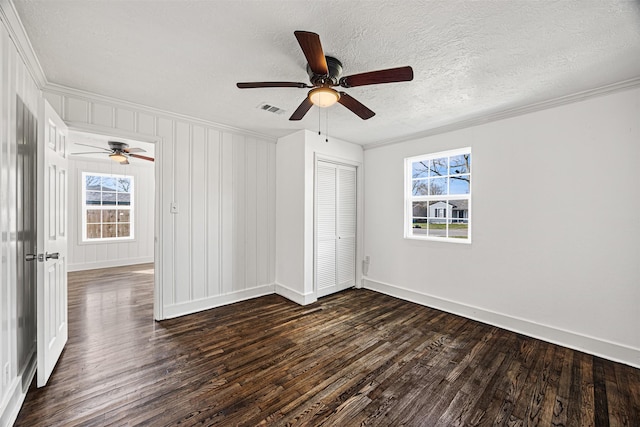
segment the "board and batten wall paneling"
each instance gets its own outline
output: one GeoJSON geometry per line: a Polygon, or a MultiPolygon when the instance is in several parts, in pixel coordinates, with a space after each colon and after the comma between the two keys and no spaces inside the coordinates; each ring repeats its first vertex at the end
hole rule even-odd
{"type": "Polygon", "coordinates": [[[181,144],[176,142],[175,158],[175,201],[178,211],[175,215],[175,254],[174,263],[176,283],[184,285],[174,286],[174,303],[184,303],[191,300],[193,287],[191,269],[191,244],[193,228],[191,222],[191,202],[193,195],[190,191],[191,185],[191,153],[193,144],[191,138],[191,127],[188,123],[178,122],[175,128],[176,141],[185,141],[181,144]]]}
{"type": "Polygon", "coordinates": [[[275,141],[218,125],[65,88],[51,87],[44,90],[45,96],[68,124],[75,130],[117,136],[156,143],[156,193],[158,214],[156,254],[156,271],[162,296],[160,318],[170,318],[274,292],[275,257],[275,141]],[[173,203],[178,212],[170,212],[173,203]]]}
{"type": "Polygon", "coordinates": [[[222,281],[220,285],[220,294],[229,294],[232,290],[234,277],[233,266],[233,252],[234,230],[232,225],[234,220],[233,197],[234,191],[233,180],[233,172],[234,170],[232,162],[233,154],[233,135],[225,132],[222,136],[221,159],[220,158],[221,182],[220,186],[221,204],[221,247],[222,251],[220,255],[221,263],[221,275],[222,281]]]}
{"type": "Polygon", "coordinates": [[[257,143],[256,146],[256,170],[255,174],[256,184],[255,210],[256,214],[255,228],[257,237],[256,242],[256,279],[258,283],[269,277],[269,261],[270,257],[269,238],[269,233],[258,233],[258,230],[268,230],[269,219],[269,173],[268,162],[264,160],[269,158],[269,146],[257,143]],[[261,257],[262,254],[268,254],[268,256],[261,257]]]}
{"type": "MultiPolygon", "coordinates": [[[[245,210],[246,214],[244,223],[245,231],[245,236],[257,235],[257,219],[259,215],[257,208],[257,143],[253,140],[248,140],[246,144],[245,161],[245,175],[246,179],[245,192],[245,210]]],[[[245,245],[245,268],[244,287],[251,287],[257,285],[257,269],[258,265],[257,254],[257,245],[259,240],[255,239],[252,243],[245,245]]]]}
{"type": "Polygon", "coordinates": [[[245,155],[246,151],[246,144],[243,138],[233,135],[233,151],[232,155],[233,175],[233,207],[232,229],[234,237],[232,254],[233,260],[233,289],[244,289],[246,273],[245,268],[246,244],[245,245],[246,231],[246,184],[247,184],[245,155]]]}
{"type": "MultiPolygon", "coordinates": [[[[207,157],[206,152],[205,129],[200,126],[192,126],[191,150],[190,185],[194,194],[202,194],[204,197],[192,197],[190,209],[191,213],[190,221],[192,241],[190,251],[191,256],[192,292],[191,299],[200,299],[206,297],[208,286],[206,281],[207,265],[206,242],[208,223],[207,200],[211,195],[206,189],[209,170],[206,164],[207,157]]],[[[218,278],[212,277],[213,281],[218,278]]]]}
{"type": "Polygon", "coordinates": [[[68,169],[72,172],[69,183],[69,237],[68,242],[69,258],[68,271],[74,271],[153,262],[154,258],[154,211],[155,181],[153,164],[142,163],[133,161],[128,165],[120,165],[110,160],[89,159],[76,156],[71,156],[68,169]],[[113,174],[130,175],[134,177],[134,203],[135,237],[132,241],[82,243],[81,217],[82,213],[82,172],[89,172],[113,174]]]}
{"type": "Polygon", "coordinates": [[[208,220],[206,229],[205,244],[206,255],[205,266],[206,270],[205,273],[208,278],[206,291],[208,295],[212,295],[221,294],[221,224],[221,198],[216,195],[221,194],[221,174],[222,168],[208,168],[208,165],[220,165],[222,143],[221,142],[221,132],[213,129],[208,129],[206,136],[207,138],[205,146],[205,167],[207,171],[206,180],[206,186],[209,190],[206,200],[206,216],[208,220]]]}
{"type": "Polygon", "coordinates": [[[3,20],[0,26],[0,57],[2,61],[0,68],[0,425],[10,425],[16,417],[25,395],[22,384],[29,384],[35,369],[35,329],[26,326],[35,324],[35,298],[18,298],[18,294],[24,294],[26,283],[18,283],[17,273],[17,187],[17,152],[18,148],[16,135],[17,107],[17,95],[21,98],[27,108],[37,116],[42,96],[21,58],[6,28],[3,20]],[[18,354],[24,355],[23,359],[18,361],[18,354]]]}
{"type": "Polygon", "coordinates": [[[174,121],[166,118],[158,118],[157,123],[157,136],[161,139],[162,143],[157,144],[156,155],[157,168],[159,168],[160,174],[156,174],[156,195],[159,200],[155,207],[160,209],[156,215],[160,222],[156,227],[159,232],[157,245],[156,262],[156,275],[159,275],[159,279],[162,290],[162,307],[173,305],[175,298],[175,289],[176,278],[173,258],[175,237],[175,215],[170,214],[168,204],[175,200],[174,174],[175,150],[174,121]]]}

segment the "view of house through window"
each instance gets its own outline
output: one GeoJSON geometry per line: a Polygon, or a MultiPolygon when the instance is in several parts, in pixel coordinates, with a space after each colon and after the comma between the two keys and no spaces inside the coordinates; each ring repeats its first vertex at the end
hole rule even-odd
{"type": "Polygon", "coordinates": [[[413,157],[405,159],[405,238],[412,238],[434,240],[452,240],[469,243],[471,239],[470,229],[471,171],[471,148],[460,149],[413,157]]]}
{"type": "Polygon", "coordinates": [[[82,172],[82,241],[89,241],[129,239],[134,239],[134,221],[133,199],[134,181],[133,176],[82,172]]]}

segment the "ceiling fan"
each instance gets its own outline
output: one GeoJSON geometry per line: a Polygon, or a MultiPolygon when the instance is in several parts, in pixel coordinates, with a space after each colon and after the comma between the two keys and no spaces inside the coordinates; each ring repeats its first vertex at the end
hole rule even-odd
{"type": "Polygon", "coordinates": [[[108,141],[109,149],[81,143],[76,143],[76,145],[88,146],[102,151],[70,153],[74,155],[95,154],[102,154],[109,153],[108,156],[113,160],[122,164],[129,164],[128,158],[131,157],[154,162],[154,158],[137,154],[135,153],[147,152],[143,149],[134,147],[130,148],[127,143],[115,141],[108,141]]]}
{"type": "Polygon", "coordinates": [[[345,88],[376,84],[409,81],[413,80],[413,69],[409,66],[368,72],[341,77],[342,71],[342,63],[336,58],[329,56],[325,57],[318,33],[304,31],[295,31],[294,33],[308,63],[307,68],[311,85],[298,82],[257,82],[237,83],[237,87],[242,89],[251,88],[286,87],[311,88],[308,95],[294,112],[289,120],[301,120],[313,105],[321,107],[328,107],[338,102],[350,110],[364,120],[374,117],[375,113],[364,105],[343,91],[338,91],[332,88],[338,86],[345,88]]]}

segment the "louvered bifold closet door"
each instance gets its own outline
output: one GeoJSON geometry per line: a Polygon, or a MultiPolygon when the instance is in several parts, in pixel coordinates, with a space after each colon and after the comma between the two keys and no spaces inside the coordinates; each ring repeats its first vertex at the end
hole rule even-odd
{"type": "Polygon", "coordinates": [[[345,289],[355,285],[356,227],[357,204],[356,187],[356,169],[353,167],[318,161],[316,175],[316,251],[315,255],[316,289],[318,298],[345,289]]]}
{"type": "Polygon", "coordinates": [[[337,221],[338,234],[337,247],[337,265],[338,287],[341,289],[346,289],[355,285],[356,225],[356,172],[355,168],[339,166],[337,170],[338,172],[338,204],[337,221]]]}
{"type": "Polygon", "coordinates": [[[336,165],[323,162],[318,162],[317,170],[316,195],[316,282],[318,297],[335,291],[336,279],[336,188],[337,181],[336,165]]]}

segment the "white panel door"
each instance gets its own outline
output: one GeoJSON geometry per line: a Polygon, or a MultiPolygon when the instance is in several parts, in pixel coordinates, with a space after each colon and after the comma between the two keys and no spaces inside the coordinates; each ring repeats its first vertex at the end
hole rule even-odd
{"type": "Polygon", "coordinates": [[[67,198],[68,161],[67,156],[67,129],[64,123],[49,104],[44,101],[43,130],[40,134],[45,140],[39,142],[38,155],[38,199],[37,230],[38,252],[37,291],[37,384],[40,388],[46,384],[66,344],[68,335],[67,312],[67,198]]]}
{"type": "Polygon", "coordinates": [[[346,289],[355,285],[356,229],[357,207],[356,182],[356,171],[354,167],[318,161],[316,169],[316,191],[315,252],[315,272],[316,294],[320,297],[346,289]]]}

